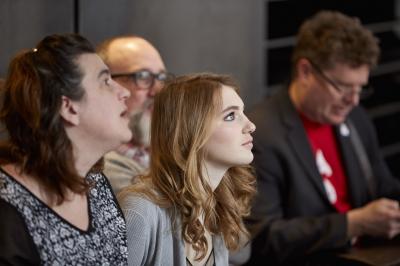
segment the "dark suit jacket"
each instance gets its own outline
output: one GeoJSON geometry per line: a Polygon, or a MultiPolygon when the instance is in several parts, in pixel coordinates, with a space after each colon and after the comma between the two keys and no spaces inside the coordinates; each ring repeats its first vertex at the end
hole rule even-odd
{"type": "MultiPolygon", "coordinates": [[[[253,237],[251,261],[247,265],[257,265],[256,261],[262,262],[262,265],[276,265],[280,263],[289,261],[289,265],[298,265],[294,261],[298,262],[310,254],[343,248],[348,245],[346,215],[337,213],[329,201],[323,185],[322,178],[319,173],[302,122],[289,97],[287,90],[282,90],[274,96],[257,106],[249,115],[250,120],[257,125],[257,129],[254,135],[254,165],[256,169],[258,192],[252,210],[252,215],[245,221],[253,237]]],[[[359,106],[348,115],[361,137],[372,166],[376,188],[377,197],[399,198],[400,193],[400,182],[392,176],[379,152],[377,140],[373,126],[365,113],[359,106]]],[[[347,183],[352,208],[360,207],[372,200],[368,187],[368,183],[362,172],[359,162],[352,145],[349,136],[344,136],[335,128],[336,135],[346,174],[348,178],[347,183]]]]}

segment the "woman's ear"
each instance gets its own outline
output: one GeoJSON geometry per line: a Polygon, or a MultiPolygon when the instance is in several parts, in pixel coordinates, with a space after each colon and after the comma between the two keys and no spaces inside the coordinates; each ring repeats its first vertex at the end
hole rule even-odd
{"type": "Polygon", "coordinates": [[[73,101],[67,97],[66,96],[62,96],[62,102],[60,112],[61,117],[68,123],[72,125],[79,125],[80,120],[79,117],[79,106],[77,102],[73,101]]]}

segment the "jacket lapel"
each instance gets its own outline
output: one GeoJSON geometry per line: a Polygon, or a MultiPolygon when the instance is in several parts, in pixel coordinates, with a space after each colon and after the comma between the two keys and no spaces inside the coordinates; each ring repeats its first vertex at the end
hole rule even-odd
{"type": "Polygon", "coordinates": [[[303,125],[298,114],[290,100],[288,93],[286,91],[286,97],[282,98],[281,107],[281,113],[283,121],[287,128],[287,138],[291,148],[304,169],[308,177],[316,188],[316,189],[329,206],[333,208],[328,198],[323,184],[321,175],[320,175],[316,165],[315,160],[303,125]]]}
{"type": "Polygon", "coordinates": [[[341,156],[341,160],[347,179],[347,184],[352,208],[358,207],[362,205],[365,200],[363,197],[367,196],[363,192],[368,191],[359,163],[358,164],[359,160],[355,153],[351,141],[350,136],[345,133],[353,134],[349,130],[348,126],[345,123],[335,127],[335,132],[337,141],[341,156]]]}

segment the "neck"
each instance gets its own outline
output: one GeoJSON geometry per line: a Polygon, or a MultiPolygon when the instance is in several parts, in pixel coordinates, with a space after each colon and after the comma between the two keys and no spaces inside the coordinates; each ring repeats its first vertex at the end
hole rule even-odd
{"type": "Polygon", "coordinates": [[[211,186],[213,192],[217,188],[226,172],[228,169],[225,167],[220,167],[207,163],[203,165],[203,171],[202,171],[204,176],[208,181],[210,186],[211,186]]]}
{"type": "Polygon", "coordinates": [[[82,177],[85,177],[89,171],[96,162],[97,161],[92,162],[84,161],[77,161],[75,164],[75,166],[79,175],[82,177]]]}
{"type": "Polygon", "coordinates": [[[73,144],[73,153],[75,161],[75,167],[78,173],[81,177],[85,177],[89,171],[98,160],[103,156],[104,152],[102,152],[95,150],[89,150],[87,146],[85,149],[85,147],[81,145],[77,146],[73,144]]]}
{"type": "Polygon", "coordinates": [[[300,93],[299,92],[301,88],[298,87],[300,86],[296,83],[298,82],[292,82],[289,87],[289,97],[294,105],[296,109],[301,111],[300,97],[300,93]]]}
{"type": "Polygon", "coordinates": [[[83,133],[78,130],[75,130],[67,128],[67,134],[72,144],[72,148],[75,165],[77,172],[81,177],[85,177],[89,171],[98,160],[107,152],[118,146],[121,143],[117,143],[113,146],[110,145],[106,146],[107,143],[102,142],[95,140],[92,141],[93,137],[88,136],[86,133],[83,133]]]}
{"type": "Polygon", "coordinates": [[[296,110],[300,113],[306,118],[311,121],[318,121],[313,114],[313,113],[307,105],[306,97],[308,97],[303,93],[305,89],[306,88],[301,87],[301,83],[295,81],[293,82],[292,82],[289,88],[289,97],[294,105],[296,110]]]}

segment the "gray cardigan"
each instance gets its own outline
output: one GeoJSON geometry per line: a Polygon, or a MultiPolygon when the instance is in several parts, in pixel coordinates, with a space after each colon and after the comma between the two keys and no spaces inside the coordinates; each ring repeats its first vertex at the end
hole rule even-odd
{"type": "MultiPolygon", "coordinates": [[[[121,204],[126,220],[128,247],[128,264],[130,265],[179,266],[186,266],[186,259],[184,242],[181,237],[181,232],[179,228],[172,232],[171,219],[168,209],[162,208],[148,200],[133,194],[124,199],[121,204]]],[[[213,246],[216,266],[224,266],[228,265],[228,251],[221,236],[213,236],[213,246]]]]}

